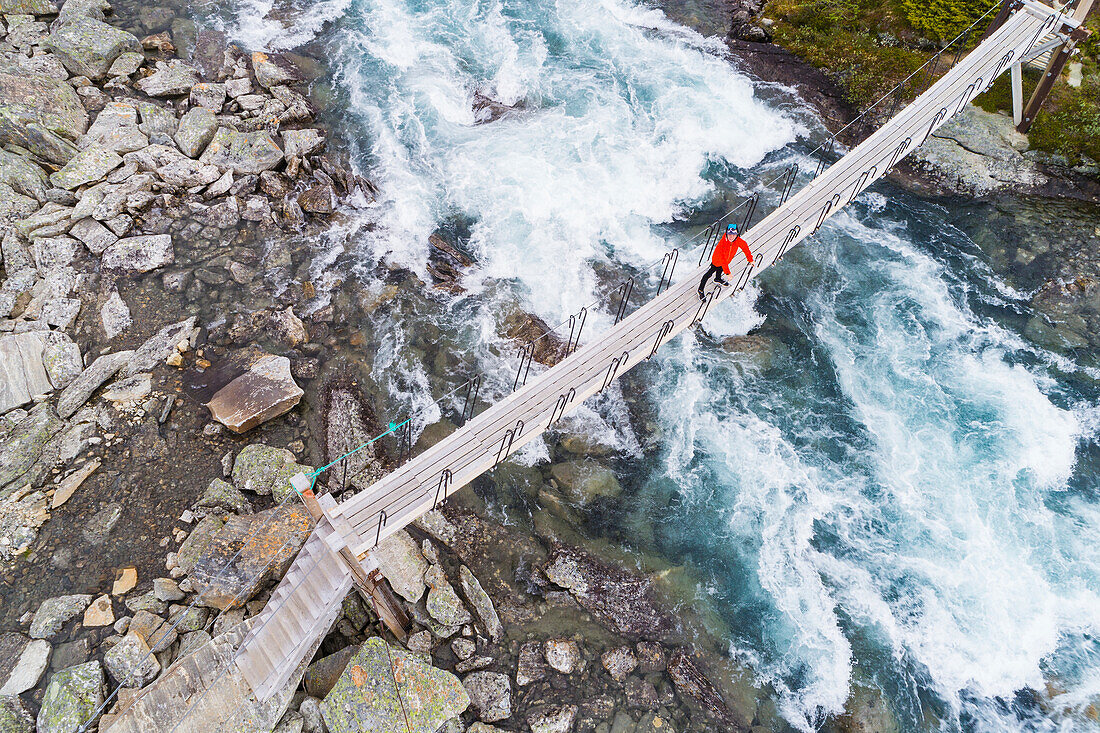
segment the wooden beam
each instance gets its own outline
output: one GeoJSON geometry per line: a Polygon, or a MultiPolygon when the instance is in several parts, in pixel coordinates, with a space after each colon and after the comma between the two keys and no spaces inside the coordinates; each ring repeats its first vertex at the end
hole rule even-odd
{"type": "MultiPolygon", "coordinates": [[[[1024,109],[1021,120],[1017,125],[1017,130],[1022,133],[1027,133],[1034,121],[1037,114],[1072,55],[1077,43],[1090,35],[1090,31],[1082,25],[1070,35],[1070,40],[1059,47],[1052,55],[1044,72],[1043,76],[1024,109]]],[[[1079,0],[1072,17],[1082,23],[1094,5],[1094,0],[1079,0]]]]}

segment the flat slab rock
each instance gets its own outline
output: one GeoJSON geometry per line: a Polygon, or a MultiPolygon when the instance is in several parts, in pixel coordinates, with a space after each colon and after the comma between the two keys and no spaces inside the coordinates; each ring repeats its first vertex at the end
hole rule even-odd
{"type": "Polygon", "coordinates": [[[236,433],[243,433],[264,422],[286,413],[298,404],[304,392],[295,382],[290,370],[290,361],[287,357],[267,355],[254,362],[248,371],[234,379],[214,394],[207,406],[213,418],[236,433]]]}
{"type": "Polygon", "coordinates": [[[45,332],[28,332],[19,334],[8,334],[0,336],[0,414],[30,402],[33,397],[51,392],[53,388],[48,378],[43,362],[43,352],[46,346],[45,332]]]}

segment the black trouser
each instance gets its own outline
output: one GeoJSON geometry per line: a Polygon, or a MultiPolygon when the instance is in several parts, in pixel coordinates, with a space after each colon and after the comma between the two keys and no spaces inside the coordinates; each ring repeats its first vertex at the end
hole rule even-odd
{"type": "Polygon", "coordinates": [[[712,276],[716,276],[717,281],[723,285],[728,285],[728,282],[722,277],[724,270],[720,265],[712,265],[704,275],[699,285],[699,294],[703,294],[708,281],[712,276]]]}

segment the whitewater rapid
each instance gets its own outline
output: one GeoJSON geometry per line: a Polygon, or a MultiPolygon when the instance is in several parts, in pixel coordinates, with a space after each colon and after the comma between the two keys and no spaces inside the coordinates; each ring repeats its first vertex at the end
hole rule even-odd
{"type": "MultiPolygon", "coordinates": [[[[1076,476],[1078,449],[1099,434],[1098,405],[1072,396],[1045,356],[975,303],[975,298],[1022,307],[1012,290],[956,252],[975,248],[933,207],[881,186],[861,199],[757,284],[712,313],[705,329],[673,341],[659,357],[646,392],[658,410],[662,445],[649,477],[674,483],[678,500],[646,551],[693,559],[708,579],[698,592],[736,622],[730,646],[778,690],[781,714],[804,731],[842,709],[855,680],[883,688],[907,730],[1085,729],[1084,707],[1100,697],[1100,559],[1095,478],[1076,476]],[[722,348],[721,340],[759,328],[769,343],[765,366],[722,348]],[[1051,706],[1016,704],[1017,690],[1065,690],[1051,706]]],[[[499,369],[493,311],[513,300],[555,324],[598,296],[602,272],[651,263],[669,247],[671,223],[725,208],[819,129],[803,109],[780,104],[730,63],[721,42],[674,24],[658,10],[627,1],[328,0],[299,8],[301,23],[264,22],[271,3],[248,0],[226,21],[235,36],[251,48],[286,49],[317,38],[330,50],[358,164],[383,191],[356,243],[365,270],[379,261],[425,273],[428,235],[442,227],[463,228],[478,263],[463,281],[461,337],[487,370],[499,369]],[[477,94],[515,109],[493,123],[474,124],[477,94]]],[[[643,454],[619,400],[609,399],[579,419],[631,456],[643,454]]],[[[397,333],[376,358],[377,375],[401,367],[410,401],[429,392],[425,367],[398,361],[409,334],[397,333]]],[[[548,456],[535,447],[527,460],[548,456]]]]}

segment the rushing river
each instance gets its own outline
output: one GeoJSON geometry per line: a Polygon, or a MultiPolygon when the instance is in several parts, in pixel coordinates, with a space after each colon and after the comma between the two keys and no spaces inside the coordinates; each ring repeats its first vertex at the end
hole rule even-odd
{"type": "MultiPolygon", "coordinates": [[[[693,592],[714,606],[732,629],[728,647],[775,687],[781,714],[804,731],[842,708],[854,679],[881,686],[906,730],[1083,730],[1093,725],[1086,707],[1100,699],[1100,457],[1100,407],[1095,372],[1030,345],[1020,334],[1027,300],[995,275],[974,243],[949,223],[952,213],[880,183],[738,298],[710,314],[706,329],[680,336],[640,372],[654,425],[627,424],[616,398],[578,418],[632,457],[628,506],[596,526],[641,551],[692,565],[704,580],[693,592]],[[753,359],[722,341],[757,328],[753,359]]],[[[741,75],[725,56],[724,44],[676,24],[659,10],[623,0],[326,0],[297,9],[244,0],[222,18],[232,35],[250,48],[289,49],[308,42],[325,49],[335,75],[332,91],[357,164],[383,191],[354,242],[364,273],[381,261],[426,275],[428,235],[440,228],[457,233],[478,261],[439,317],[452,323],[455,346],[501,381],[510,365],[495,357],[494,310],[510,298],[554,324],[606,292],[608,273],[649,264],[705,221],[811,147],[821,127],[790,93],[741,75]],[[497,121],[475,125],[477,94],[516,109],[497,121]]],[[[412,400],[428,381],[426,365],[398,355],[406,339],[399,327],[373,365],[377,374],[399,373],[412,400]]],[[[607,313],[588,322],[589,336],[607,326],[607,313]]]]}

